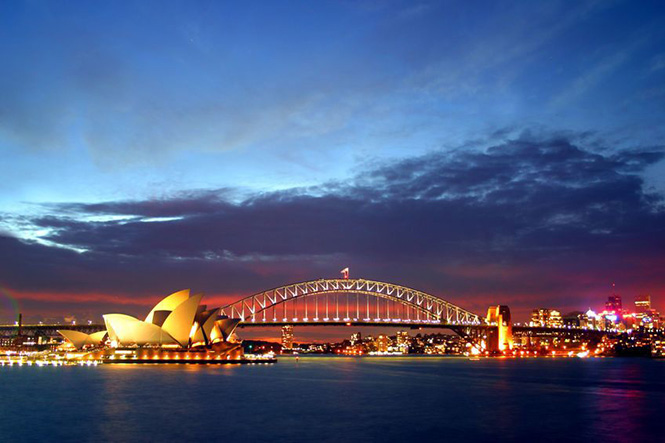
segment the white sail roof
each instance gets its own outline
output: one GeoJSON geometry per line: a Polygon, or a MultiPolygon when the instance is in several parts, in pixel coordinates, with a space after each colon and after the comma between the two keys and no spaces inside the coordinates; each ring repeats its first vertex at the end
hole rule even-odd
{"type": "Polygon", "coordinates": [[[206,342],[206,344],[212,342],[211,337],[211,333],[215,324],[221,308],[217,308],[209,311],[205,311],[197,316],[197,327],[195,332],[192,336],[192,343],[206,342]]]}
{"type": "Polygon", "coordinates": [[[190,334],[198,306],[204,294],[198,294],[189,298],[176,307],[164,322],[161,328],[165,331],[183,347],[188,346],[190,334]]]}
{"type": "Polygon", "coordinates": [[[102,331],[92,334],[88,334],[81,332],[73,330],[58,330],[58,332],[78,349],[82,348],[86,345],[96,345],[100,344],[103,338],[106,334],[106,331],[102,331]]]}
{"type": "Polygon", "coordinates": [[[128,315],[122,314],[106,314],[103,317],[106,324],[109,329],[109,336],[120,345],[126,345],[165,344],[174,343],[174,339],[168,333],[158,326],[151,323],[144,322],[128,315]]]}
{"type": "Polygon", "coordinates": [[[236,319],[230,319],[218,320],[220,308],[205,310],[205,306],[199,305],[204,294],[189,295],[190,291],[187,289],[171,294],[155,305],[144,321],[138,319],[132,316],[123,314],[107,314],[103,316],[107,331],[103,331],[89,335],[77,332],[72,334],[67,332],[62,334],[77,347],[81,347],[87,344],[97,344],[102,341],[106,332],[115,346],[150,345],[156,345],[177,344],[183,347],[187,347],[191,344],[208,344],[220,341],[224,341],[230,336],[240,320],[236,319]]]}
{"type": "Polygon", "coordinates": [[[101,344],[101,343],[106,335],[107,335],[107,331],[98,331],[100,332],[96,332],[89,335],[91,338],[95,343],[93,344],[101,344]]]}
{"type": "Polygon", "coordinates": [[[217,321],[216,323],[222,335],[223,340],[227,340],[235,330],[240,321],[240,319],[225,318],[217,321]]]}
{"type": "Polygon", "coordinates": [[[210,341],[211,333],[216,321],[219,314],[221,308],[218,308],[212,311],[212,312],[205,322],[203,323],[202,328],[203,331],[208,340],[210,341]]]}
{"type": "Polygon", "coordinates": [[[189,298],[190,293],[190,289],[185,289],[171,294],[163,299],[156,305],[153,308],[145,319],[145,322],[149,323],[153,323],[153,317],[155,311],[173,311],[178,306],[189,298]]]}

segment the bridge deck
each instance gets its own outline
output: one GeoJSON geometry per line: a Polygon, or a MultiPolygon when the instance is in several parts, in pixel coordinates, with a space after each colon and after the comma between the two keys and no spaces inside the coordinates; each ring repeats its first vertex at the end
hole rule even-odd
{"type": "Polygon", "coordinates": [[[489,328],[494,327],[489,325],[480,325],[476,324],[472,325],[456,324],[451,323],[431,322],[425,323],[386,321],[376,321],[354,320],[336,320],[312,322],[313,321],[288,321],[244,322],[239,323],[238,328],[261,327],[280,327],[288,325],[297,326],[308,326],[312,327],[321,326],[343,326],[384,327],[409,328],[413,329],[426,328],[459,328],[463,327],[484,328],[489,328]]]}
{"type": "MultiPolygon", "coordinates": [[[[345,320],[338,320],[320,321],[286,320],[278,321],[242,322],[237,326],[241,328],[264,327],[281,327],[287,325],[302,327],[354,326],[359,327],[386,327],[420,329],[454,329],[469,328],[480,330],[494,328],[495,326],[484,324],[477,324],[471,325],[435,322],[411,322],[383,320],[361,320],[353,319],[345,320]]],[[[89,333],[105,330],[106,326],[102,324],[68,325],[23,325],[21,328],[24,335],[38,335],[53,336],[57,335],[57,330],[74,330],[89,333]]],[[[520,326],[513,326],[513,333],[543,334],[552,333],[582,333],[603,335],[613,331],[603,331],[580,328],[555,328],[520,326]]],[[[0,325],[0,336],[15,336],[19,328],[15,325],[0,325]]]]}

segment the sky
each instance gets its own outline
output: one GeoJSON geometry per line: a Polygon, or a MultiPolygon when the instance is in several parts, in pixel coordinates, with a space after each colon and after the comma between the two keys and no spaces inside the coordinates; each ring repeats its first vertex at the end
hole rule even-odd
{"type": "Polygon", "coordinates": [[[181,1],[0,1],[0,321],[11,322],[19,311],[32,320],[74,316],[96,320],[112,310],[140,316],[162,297],[183,287],[205,292],[209,303],[226,303],[269,288],[303,280],[339,276],[339,270],[350,266],[351,276],[392,282],[429,292],[482,315],[491,304],[509,304],[517,320],[525,321],[533,308],[548,307],[565,311],[599,309],[614,290],[630,305],[637,294],[650,294],[656,307],[665,312],[665,4],[658,1],[339,1],[181,1]]]}

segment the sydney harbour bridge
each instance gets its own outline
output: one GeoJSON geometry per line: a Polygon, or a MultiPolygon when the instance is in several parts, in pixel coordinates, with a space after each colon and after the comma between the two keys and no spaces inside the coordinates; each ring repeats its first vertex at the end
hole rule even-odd
{"type": "Polygon", "coordinates": [[[442,325],[483,325],[483,319],[475,314],[438,297],[413,289],[389,283],[360,279],[320,279],[292,284],[264,291],[237,301],[222,308],[222,314],[232,318],[240,318],[243,325],[264,325],[303,324],[322,325],[340,323],[345,324],[350,322],[361,325],[391,324],[400,326],[405,325],[435,324],[442,325]]]}
{"type": "MultiPolygon", "coordinates": [[[[337,278],[333,279],[320,279],[289,284],[260,292],[238,300],[221,308],[220,315],[240,319],[239,327],[246,328],[293,325],[298,326],[357,326],[427,328],[437,328],[448,329],[472,341],[482,336],[494,343],[493,348],[501,350],[512,341],[513,328],[508,306],[492,306],[485,318],[437,296],[411,288],[391,283],[362,279],[337,278]]],[[[104,330],[104,324],[83,324],[79,325],[21,325],[21,331],[17,331],[17,326],[0,326],[0,337],[15,334],[55,336],[58,329],[73,329],[88,333],[104,330]]],[[[560,328],[531,328],[522,326],[514,328],[534,334],[551,332],[560,328]]],[[[587,331],[593,335],[601,331],[587,331]]],[[[566,333],[567,329],[561,329],[561,333],[566,333]]]]}

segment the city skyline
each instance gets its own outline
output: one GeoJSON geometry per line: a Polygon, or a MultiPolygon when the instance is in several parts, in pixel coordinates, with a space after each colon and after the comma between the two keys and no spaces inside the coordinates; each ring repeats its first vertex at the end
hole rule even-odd
{"type": "Polygon", "coordinates": [[[145,2],[92,5],[85,2],[4,3],[0,8],[0,52],[7,68],[0,78],[0,144],[4,165],[0,201],[0,322],[13,322],[19,310],[26,316],[98,316],[112,308],[136,315],[174,289],[193,288],[219,306],[266,289],[298,281],[335,277],[347,266],[352,276],[401,284],[434,294],[481,315],[492,305],[509,305],[516,321],[526,321],[535,307],[568,311],[598,309],[614,291],[631,304],[636,296],[648,294],[655,309],[664,311],[665,262],[664,145],[665,18],[659,2],[493,3],[394,2],[249,3],[238,5],[145,2]]]}

